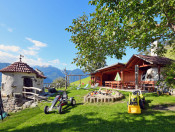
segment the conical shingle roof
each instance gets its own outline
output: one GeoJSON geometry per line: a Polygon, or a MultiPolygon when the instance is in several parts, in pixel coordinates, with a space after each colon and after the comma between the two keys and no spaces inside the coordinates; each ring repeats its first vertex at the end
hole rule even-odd
{"type": "Polygon", "coordinates": [[[0,70],[0,72],[14,72],[29,73],[34,73],[38,76],[36,77],[47,78],[42,74],[40,74],[40,73],[36,71],[31,67],[25,63],[21,62],[16,62],[0,70]]]}

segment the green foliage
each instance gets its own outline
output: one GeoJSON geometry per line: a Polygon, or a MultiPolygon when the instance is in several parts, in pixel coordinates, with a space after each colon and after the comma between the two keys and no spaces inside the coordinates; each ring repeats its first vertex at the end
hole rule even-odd
{"type": "Polygon", "coordinates": [[[166,52],[165,47],[165,41],[169,43],[170,46],[173,46],[171,41],[175,36],[175,19],[174,15],[175,9],[175,0],[107,0],[91,0],[89,3],[96,6],[95,12],[90,14],[90,17],[84,14],[84,15],[78,18],[74,19],[72,23],[73,25],[66,29],[67,31],[72,33],[71,40],[75,45],[78,50],[77,55],[73,63],[75,63],[82,68],[85,68],[85,70],[90,71],[95,69],[94,65],[98,62],[103,66],[106,56],[115,57],[121,59],[123,55],[126,55],[126,48],[128,47],[136,49],[140,52],[144,52],[147,48],[151,48],[151,43],[156,40],[159,40],[158,48],[159,46],[158,54],[160,55],[166,52]]]}
{"type": "Polygon", "coordinates": [[[163,74],[165,78],[165,81],[169,87],[173,88],[175,85],[175,62],[172,63],[172,64],[165,67],[164,70],[163,74]]]}
{"type": "Polygon", "coordinates": [[[52,82],[58,84],[58,86],[63,87],[65,86],[65,78],[61,77],[60,77],[56,79],[52,82]]]}
{"type": "MultiPolygon", "coordinates": [[[[89,77],[82,79],[81,80],[81,84],[86,85],[87,83],[88,85],[91,80],[91,77],[89,75],[89,77]]],[[[74,85],[78,86],[80,84],[80,80],[70,83],[70,85],[74,85]]]]}
{"type": "Polygon", "coordinates": [[[165,55],[164,53],[164,56],[173,60],[175,60],[175,38],[172,42],[172,44],[171,45],[173,46],[171,46],[167,45],[166,47],[167,51],[165,55]]]}

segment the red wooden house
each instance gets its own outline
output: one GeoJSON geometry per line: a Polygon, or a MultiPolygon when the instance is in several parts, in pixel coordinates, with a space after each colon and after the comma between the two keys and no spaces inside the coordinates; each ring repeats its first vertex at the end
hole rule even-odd
{"type": "Polygon", "coordinates": [[[135,75],[135,65],[138,65],[138,79],[139,87],[146,84],[147,86],[152,85],[153,85],[156,83],[157,79],[145,79],[145,75],[147,74],[148,69],[153,68],[157,69],[158,78],[160,78],[160,74],[161,68],[165,66],[167,64],[171,63],[171,59],[163,57],[156,56],[140,55],[133,55],[126,64],[119,63],[109,66],[108,66],[98,69],[93,73],[91,73],[91,82],[99,83],[100,86],[103,86],[115,88],[118,86],[118,88],[135,88],[135,80],[136,82],[135,75]],[[115,81],[114,79],[117,73],[118,72],[121,78],[121,81],[115,81]]]}

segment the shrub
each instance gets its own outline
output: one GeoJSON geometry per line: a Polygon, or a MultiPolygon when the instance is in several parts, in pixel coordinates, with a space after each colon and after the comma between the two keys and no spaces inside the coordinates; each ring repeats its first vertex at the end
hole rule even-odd
{"type": "Polygon", "coordinates": [[[171,65],[168,65],[164,68],[163,73],[164,78],[167,85],[168,86],[172,88],[175,86],[175,62],[171,63],[171,65]]]}

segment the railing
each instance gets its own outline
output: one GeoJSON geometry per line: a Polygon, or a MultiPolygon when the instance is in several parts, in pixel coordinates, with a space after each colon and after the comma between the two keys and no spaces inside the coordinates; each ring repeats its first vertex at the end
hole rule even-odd
{"type": "Polygon", "coordinates": [[[35,100],[34,101],[38,100],[39,93],[38,95],[37,92],[37,91],[41,92],[42,90],[42,89],[34,87],[23,87],[23,92],[22,92],[24,97],[27,98],[35,100]],[[29,92],[25,90],[32,90],[32,92],[29,92]],[[33,95],[33,96],[32,97],[32,95],[33,95]]]}
{"type": "MultiPolygon", "coordinates": [[[[122,89],[120,88],[129,89],[135,89],[135,82],[133,81],[127,81],[123,82],[119,81],[105,81],[105,86],[108,87],[114,88],[118,88],[122,89]]],[[[139,83],[139,87],[137,88],[144,90],[148,90],[149,92],[154,91],[155,91],[156,85],[156,81],[140,81],[139,83]]]]}

